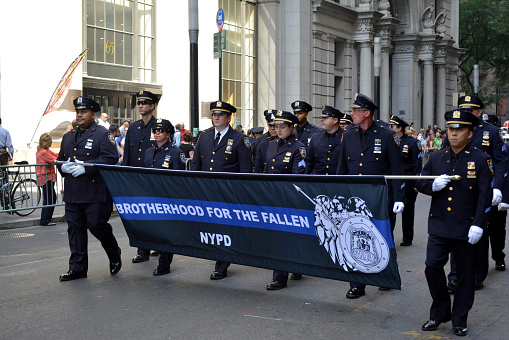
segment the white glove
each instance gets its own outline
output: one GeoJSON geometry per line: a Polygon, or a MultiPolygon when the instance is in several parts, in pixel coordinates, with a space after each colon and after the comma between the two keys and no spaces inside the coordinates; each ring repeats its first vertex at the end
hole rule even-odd
{"type": "Polygon", "coordinates": [[[495,206],[499,204],[502,200],[502,192],[498,189],[494,188],[493,191],[492,206],[495,206]]]}
{"type": "Polygon", "coordinates": [[[439,191],[445,188],[450,181],[451,179],[446,175],[444,174],[435,179],[432,185],[432,191],[435,192],[439,191]]]}
{"type": "Polygon", "coordinates": [[[403,212],[404,208],[404,203],[402,202],[395,202],[393,208],[393,212],[395,213],[399,213],[403,212]]]}
{"type": "Polygon", "coordinates": [[[499,203],[498,208],[499,211],[505,211],[509,209],[509,204],[505,203],[501,202],[503,203],[499,203]]]}
{"type": "Polygon", "coordinates": [[[65,173],[71,173],[73,170],[75,166],[75,164],[70,162],[70,158],[68,158],[67,163],[63,164],[61,167],[61,171],[65,173]]]}
{"type": "Polygon", "coordinates": [[[81,175],[85,174],[85,166],[82,164],[79,163],[83,163],[83,161],[80,161],[77,159],[74,161],[79,164],[76,164],[75,164],[74,168],[72,171],[72,175],[75,177],[77,177],[81,175]]]}
{"type": "Polygon", "coordinates": [[[471,244],[475,244],[479,241],[483,234],[483,229],[477,226],[472,225],[469,230],[468,235],[468,242],[471,244]]]}

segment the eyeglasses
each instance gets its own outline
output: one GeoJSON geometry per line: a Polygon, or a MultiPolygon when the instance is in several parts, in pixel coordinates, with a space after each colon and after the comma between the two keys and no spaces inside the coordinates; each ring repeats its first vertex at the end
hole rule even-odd
{"type": "Polygon", "coordinates": [[[139,101],[138,100],[137,105],[148,105],[151,103],[147,101],[139,101]]]}
{"type": "Polygon", "coordinates": [[[166,130],[164,129],[159,128],[157,129],[152,129],[152,132],[155,133],[159,132],[160,133],[166,132],[166,130]]]}

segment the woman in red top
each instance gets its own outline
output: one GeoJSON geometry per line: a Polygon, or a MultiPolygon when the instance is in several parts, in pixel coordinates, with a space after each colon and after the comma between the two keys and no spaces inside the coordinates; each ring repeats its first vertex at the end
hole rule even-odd
{"type": "MultiPolygon", "coordinates": [[[[37,166],[36,169],[38,185],[42,187],[43,202],[43,206],[55,204],[56,200],[56,193],[54,187],[56,180],[56,173],[54,165],[48,165],[46,166],[37,166]]],[[[52,137],[47,133],[43,133],[40,137],[36,155],[36,164],[53,163],[57,158],[59,154],[49,150],[52,143],[52,137]]],[[[52,218],[54,207],[44,207],[41,211],[40,225],[47,226],[56,225],[52,222],[52,218]]]]}

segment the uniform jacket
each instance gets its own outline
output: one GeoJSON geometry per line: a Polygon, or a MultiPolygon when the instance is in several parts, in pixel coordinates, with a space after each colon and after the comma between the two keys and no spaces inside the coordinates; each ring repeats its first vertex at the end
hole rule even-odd
{"type": "Polygon", "coordinates": [[[202,132],[197,142],[191,166],[191,170],[196,171],[230,172],[249,173],[253,173],[253,164],[249,138],[240,132],[235,130],[230,126],[218,145],[215,147],[214,138],[215,131],[214,127],[208,129],[202,132]]]}
{"type": "Polygon", "coordinates": [[[174,146],[168,141],[158,150],[156,145],[151,147],[146,150],[144,156],[143,167],[152,168],[160,168],[167,169],[184,170],[186,161],[184,152],[178,148],[174,146]]]}
{"type": "Polygon", "coordinates": [[[313,134],[309,143],[306,160],[307,164],[306,173],[311,174],[323,174],[327,175],[336,173],[337,165],[342,137],[343,129],[339,128],[332,136],[324,131],[313,134]]]}
{"type": "Polygon", "coordinates": [[[431,153],[422,171],[421,176],[434,175],[461,175],[461,180],[453,180],[443,189],[437,192],[432,192],[432,184],[434,180],[416,180],[416,186],[420,192],[432,196],[428,222],[428,234],[447,238],[468,240],[468,232],[471,224],[485,229],[488,222],[492,198],[491,182],[493,177],[490,167],[491,157],[475,148],[469,145],[460,152],[460,156],[454,169],[451,165],[451,151],[450,147],[431,153]]]}
{"type": "MultiPolygon", "coordinates": [[[[508,159],[506,146],[500,134],[500,130],[492,125],[487,124],[480,120],[477,126],[474,128],[472,137],[469,140],[469,145],[482,151],[491,156],[493,160],[494,180],[494,186],[492,187],[503,190],[507,169],[507,165],[508,159]]],[[[450,145],[448,138],[446,138],[443,143],[443,148],[444,148],[450,145]]]]}
{"type": "Polygon", "coordinates": [[[306,124],[301,128],[297,126],[296,128],[297,134],[297,139],[302,142],[305,146],[306,147],[308,146],[309,140],[313,134],[317,133],[322,131],[322,129],[313,125],[312,123],[306,122],[306,124]]]}
{"type": "Polygon", "coordinates": [[[263,136],[264,138],[259,142],[255,158],[254,171],[256,173],[263,173],[265,167],[266,161],[266,152],[270,142],[274,139],[270,136],[267,138],[264,134],[263,136]]]}
{"type": "MultiPolygon", "coordinates": [[[[422,169],[422,157],[420,143],[416,138],[403,134],[402,138],[400,138],[400,148],[403,162],[404,172],[405,175],[419,175],[422,169]]],[[[414,181],[408,180],[410,181],[405,181],[407,190],[413,190],[414,185],[414,181]]]]}
{"type": "Polygon", "coordinates": [[[292,136],[288,136],[278,150],[278,146],[279,138],[272,140],[268,145],[266,156],[266,164],[264,169],[264,173],[275,174],[304,174],[306,169],[306,149],[303,143],[299,141],[292,136]]]}
{"type": "Polygon", "coordinates": [[[124,152],[122,165],[141,167],[143,164],[143,157],[145,153],[145,150],[154,145],[154,142],[151,138],[152,127],[156,123],[156,119],[153,116],[145,126],[142,119],[132,123],[129,127],[124,143],[124,152]]]}
{"type": "MultiPolygon", "coordinates": [[[[75,160],[77,159],[86,163],[91,163],[115,165],[118,162],[116,144],[113,136],[109,131],[93,122],[91,126],[82,133],[76,141],[77,127],[62,136],[61,148],[57,160],[60,161],[75,160]]],[[[110,197],[104,181],[98,170],[91,166],[85,166],[85,174],[74,178],[72,174],[62,173],[60,164],[57,167],[65,181],[64,194],[63,200],[67,203],[83,203],[106,202],[110,197]]]]}
{"type": "Polygon", "coordinates": [[[254,161],[256,158],[256,153],[258,149],[259,144],[263,141],[268,139],[269,140],[271,139],[270,134],[269,132],[263,134],[257,138],[251,141],[251,149],[254,161]]]}
{"type": "MultiPolygon", "coordinates": [[[[373,124],[368,128],[369,138],[369,142],[362,148],[360,136],[361,129],[357,127],[344,131],[339,154],[337,172],[338,175],[403,175],[404,173],[401,155],[394,131],[373,124]]],[[[399,202],[404,202],[405,194],[404,182],[400,180],[392,180],[388,189],[393,195],[389,194],[389,199],[399,202]]]]}

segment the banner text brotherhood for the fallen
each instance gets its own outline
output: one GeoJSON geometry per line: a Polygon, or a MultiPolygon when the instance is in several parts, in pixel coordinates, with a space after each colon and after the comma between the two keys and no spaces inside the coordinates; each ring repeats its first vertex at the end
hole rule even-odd
{"type": "Polygon", "coordinates": [[[270,269],[274,269],[339,280],[399,289],[401,285],[391,233],[388,213],[386,184],[383,176],[266,175],[179,171],[97,165],[106,182],[130,240],[130,246],[164,251],[189,256],[270,269]]]}

